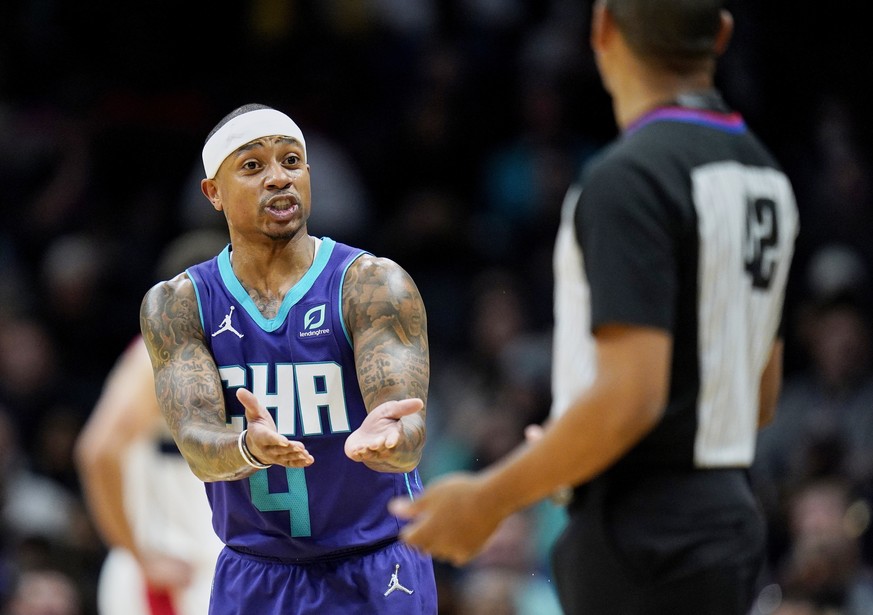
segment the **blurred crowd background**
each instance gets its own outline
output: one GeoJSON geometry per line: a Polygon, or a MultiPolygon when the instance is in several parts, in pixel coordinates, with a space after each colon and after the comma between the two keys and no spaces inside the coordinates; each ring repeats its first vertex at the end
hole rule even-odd
{"type": "MultiPolygon", "coordinates": [[[[201,145],[209,129],[232,108],[253,101],[288,111],[306,133],[314,189],[310,231],[398,260],[417,282],[427,306],[432,356],[428,446],[422,468],[425,481],[449,470],[483,468],[523,439],[523,427],[548,415],[552,296],[551,250],[563,194],[586,160],[616,134],[609,101],[599,82],[588,43],[590,3],[580,0],[254,0],[220,3],[25,0],[0,4],[0,584],[2,615],[94,615],[96,579],[105,551],[86,511],[72,458],[73,444],[116,357],[138,332],[138,302],[162,275],[156,264],[169,247],[225,225],[199,191],[201,145]]],[[[787,369],[779,419],[761,435],[761,451],[752,475],[771,523],[769,560],[755,612],[763,614],[873,613],[873,534],[868,530],[873,492],[873,367],[870,336],[873,253],[870,62],[873,52],[863,3],[732,0],[736,35],[720,66],[719,87],[783,163],[797,191],[802,227],[786,305],[787,369]]],[[[545,502],[508,520],[478,560],[462,570],[440,565],[441,614],[548,615],[558,612],[549,578],[547,551],[563,521],[563,509],[545,502]]]]}

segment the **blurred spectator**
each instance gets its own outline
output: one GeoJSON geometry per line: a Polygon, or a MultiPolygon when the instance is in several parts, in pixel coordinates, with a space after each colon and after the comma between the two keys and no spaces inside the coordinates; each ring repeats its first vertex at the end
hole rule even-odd
{"type": "Polygon", "coordinates": [[[820,300],[811,310],[804,327],[804,338],[810,357],[809,369],[786,378],[775,419],[771,425],[762,430],[756,470],[775,480],[802,479],[829,471],[844,471],[853,480],[863,482],[873,477],[873,411],[873,366],[871,362],[870,320],[864,305],[853,295],[842,294],[820,300]],[[827,468],[810,455],[817,442],[834,442],[833,454],[843,451],[843,458],[831,459],[827,468]]]}
{"type": "Polygon", "coordinates": [[[318,236],[324,235],[346,243],[355,243],[358,239],[363,239],[367,229],[371,228],[372,220],[369,198],[357,167],[353,162],[346,150],[337,142],[316,131],[308,131],[306,137],[308,162],[311,168],[311,176],[316,195],[317,219],[310,223],[314,234],[318,236]]]}
{"type": "Polygon", "coordinates": [[[834,615],[833,613],[823,612],[817,608],[812,601],[789,598],[780,603],[776,610],[771,612],[774,615],[834,615]]]}
{"type": "Polygon", "coordinates": [[[6,104],[0,114],[0,185],[4,186],[0,199],[0,211],[5,215],[4,227],[12,231],[19,254],[28,267],[35,265],[47,243],[53,238],[72,229],[81,228],[89,213],[88,192],[91,187],[91,136],[88,123],[76,114],[53,101],[42,101],[29,104],[6,104]]]}
{"type": "Polygon", "coordinates": [[[486,209],[482,227],[504,229],[504,244],[493,241],[480,245],[494,262],[505,263],[523,262],[530,249],[548,243],[546,237],[553,237],[556,231],[563,196],[585,159],[596,151],[597,144],[579,139],[567,130],[565,99],[554,82],[538,75],[521,84],[521,111],[515,130],[506,143],[493,149],[486,157],[482,181],[486,209]]]}
{"type": "MultiPolygon", "coordinates": [[[[404,61],[410,65],[402,76],[409,82],[407,87],[397,91],[395,83],[385,83],[389,99],[399,95],[404,102],[399,111],[390,115],[382,132],[363,144],[365,155],[362,159],[364,171],[379,196],[382,211],[390,215],[412,195],[438,192],[455,200],[468,198],[473,193],[484,133],[488,130],[494,114],[484,107],[486,97],[482,82],[475,80],[479,62],[477,57],[465,56],[455,41],[429,41],[425,39],[417,53],[408,53],[404,61]],[[395,173],[383,174],[378,171],[383,166],[394,169],[395,173]]],[[[471,213],[464,211],[465,218],[471,213]]]]}
{"type": "Polygon", "coordinates": [[[491,615],[517,615],[515,607],[515,593],[518,582],[518,575],[510,570],[485,568],[471,571],[462,578],[458,585],[458,598],[457,615],[476,615],[484,613],[491,615]]]}
{"type": "Polygon", "coordinates": [[[99,330],[109,337],[113,334],[111,327],[112,319],[107,319],[104,308],[109,302],[106,283],[108,269],[112,260],[105,244],[87,232],[62,235],[47,245],[41,265],[39,306],[66,372],[75,380],[90,388],[89,395],[95,394],[108,358],[104,344],[94,345],[94,332],[99,330]]]}
{"type": "Polygon", "coordinates": [[[509,615],[560,615],[561,611],[553,588],[548,580],[548,561],[543,558],[536,541],[538,517],[537,512],[538,506],[510,516],[503,522],[478,556],[469,566],[463,578],[461,588],[461,613],[477,614],[505,612],[509,615]]]}
{"type": "Polygon", "coordinates": [[[28,459],[18,445],[19,436],[5,409],[0,408],[0,527],[2,531],[2,544],[7,552],[14,552],[30,540],[37,539],[56,545],[73,548],[80,547],[87,538],[82,536],[83,527],[82,520],[85,516],[84,508],[75,494],[50,479],[35,473],[30,469],[28,459]]]}
{"type": "Polygon", "coordinates": [[[84,423],[83,412],[63,404],[59,404],[51,407],[37,425],[32,454],[32,469],[39,474],[52,480],[77,496],[81,490],[73,459],[73,446],[84,423]]]}
{"type": "Polygon", "coordinates": [[[762,602],[759,598],[759,602],[752,611],[750,615],[837,615],[832,613],[823,613],[811,600],[789,597],[782,597],[781,592],[776,585],[767,586],[774,591],[776,600],[773,604],[769,601],[762,602]]]}
{"type": "Polygon", "coordinates": [[[6,319],[0,329],[0,403],[5,407],[19,437],[22,451],[28,455],[33,453],[38,425],[62,397],[66,377],[58,357],[58,347],[43,322],[29,315],[21,315],[6,319]]]}
{"type": "Polygon", "coordinates": [[[870,309],[866,296],[867,274],[856,254],[843,249],[827,248],[813,258],[806,272],[810,298],[791,312],[796,352],[803,355],[802,368],[786,375],[774,421],[760,432],[756,459],[752,469],[754,483],[770,520],[770,542],[771,560],[778,559],[787,547],[787,536],[781,520],[788,493],[800,483],[822,476],[843,476],[859,489],[870,489],[873,478],[873,359],[871,355],[870,309]]]}
{"type": "Polygon", "coordinates": [[[411,38],[422,36],[432,31],[436,23],[436,15],[437,11],[434,0],[370,0],[364,4],[369,4],[370,17],[391,31],[401,34],[406,37],[411,38]]]}
{"type": "Polygon", "coordinates": [[[873,575],[870,568],[862,562],[859,538],[868,528],[870,511],[866,503],[853,501],[851,488],[841,479],[824,479],[809,482],[793,494],[789,502],[788,523],[791,538],[789,551],[777,571],[777,577],[787,597],[811,602],[824,612],[831,610],[842,615],[868,615],[873,612],[873,575]]]}
{"type": "Polygon", "coordinates": [[[805,215],[812,222],[805,227],[806,245],[817,247],[836,241],[847,244],[864,254],[868,262],[873,255],[867,231],[873,223],[873,184],[870,173],[870,161],[865,150],[859,141],[859,128],[850,104],[839,96],[824,97],[820,105],[813,134],[813,158],[807,160],[807,165],[813,164],[816,171],[799,175],[800,182],[809,182],[803,187],[807,197],[805,215]]]}
{"type": "Polygon", "coordinates": [[[439,468],[438,473],[454,469],[483,467],[521,441],[525,424],[538,421],[548,403],[525,388],[526,382],[511,382],[502,371],[501,357],[524,332],[531,330],[525,296],[518,279],[511,271],[490,270],[480,273],[473,286],[470,299],[463,303],[466,317],[463,329],[467,345],[454,354],[432,377],[431,404],[438,403],[441,411],[428,416],[434,434],[425,450],[423,462],[425,476],[436,473],[429,468],[439,468]]]}
{"type": "Polygon", "coordinates": [[[813,298],[822,298],[834,296],[844,293],[863,294],[868,292],[869,276],[868,267],[858,251],[849,245],[834,242],[830,242],[816,251],[806,267],[806,277],[805,281],[809,296],[813,298]]]}
{"type": "Polygon", "coordinates": [[[17,581],[16,586],[7,607],[3,610],[3,615],[79,615],[83,613],[82,599],[74,579],[64,573],[54,570],[30,570],[22,573],[17,581]]]}
{"type": "Polygon", "coordinates": [[[0,324],[5,319],[25,312],[32,306],[34,291],[25,275],[25,268],[14,242],[6,233],[5,229],[0,231],[0,324]]]}

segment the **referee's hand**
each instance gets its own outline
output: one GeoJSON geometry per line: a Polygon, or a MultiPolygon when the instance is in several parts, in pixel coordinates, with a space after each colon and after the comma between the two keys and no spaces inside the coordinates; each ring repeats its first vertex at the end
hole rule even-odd
{"type": "Polygon", "coordinates": [[[395,498],[389,504],[389,510],[397,516],[411,521],[401,531],[400,538],[407,543],[430,554],[435,558],[447,561],[456,566],[463,566],[480,552],[505,515],[495,507],[481,507],[479,493],[483,482],[479,476],[468,473],[452,473],[435,481],[414,501],[404,498],[395,498]]]}

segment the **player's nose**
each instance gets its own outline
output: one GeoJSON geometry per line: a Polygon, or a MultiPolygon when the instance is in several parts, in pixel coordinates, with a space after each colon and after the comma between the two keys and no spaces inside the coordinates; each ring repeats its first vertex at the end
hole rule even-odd
{"type": "Polygon", "coordinates": [[[281,190],[289,188],[292,184],[293,175],[278,161],[275,160],[267,165],[265,176],[265,184],[268,188],[281,190]]]}

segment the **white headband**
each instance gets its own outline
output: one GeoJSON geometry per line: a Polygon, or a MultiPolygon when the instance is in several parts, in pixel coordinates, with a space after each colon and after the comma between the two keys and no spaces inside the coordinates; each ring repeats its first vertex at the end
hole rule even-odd
{"type": "Polygon", "coordinates": [[[304,160],[306,156],[305,142],[301,129],[290,117],[275,109],[258,109],[237,116],[226,123],[211,136],[204,145],[202,152],[202,160],[207,179],[213,179],[222,163],[229,155],[242,146],[254,140],[264,137],[276,135],[290,137],[299,141],[304,150],[304,160]]]}

